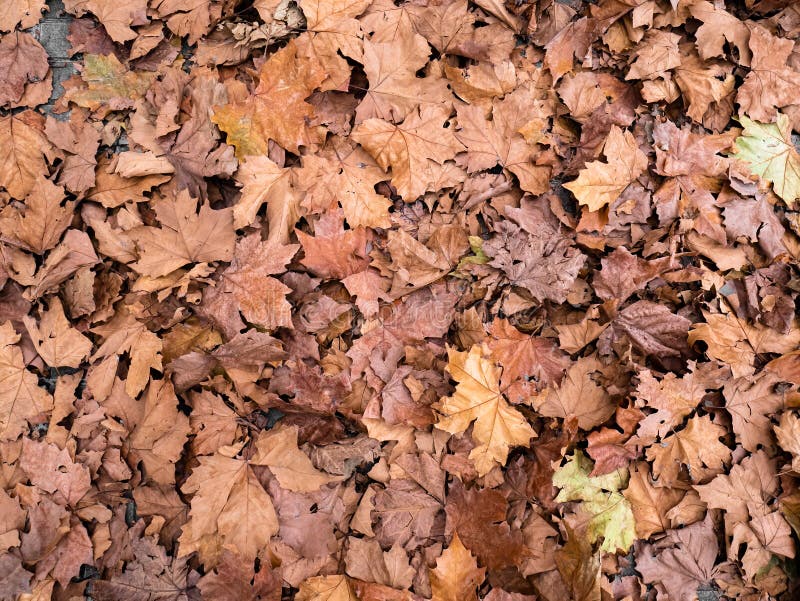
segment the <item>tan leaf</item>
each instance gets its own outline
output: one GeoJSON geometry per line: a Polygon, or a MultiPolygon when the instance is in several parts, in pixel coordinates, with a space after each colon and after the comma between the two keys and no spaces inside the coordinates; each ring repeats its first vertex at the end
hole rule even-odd
{"type": "Polygon", "coordinates": [[[25,368],[22,352],[16,344],[20,338],[9,321],[0,326],[0,440],[14,440],[27,429],[28,421],[51,410],[53,406],[53,398],[42,388],[38,386],[38,378],[25,368]]]}
{"type": "Polygon", "coordinates": [[[448,118],[448,110],[437,106],[427,106],[419,111],[411,114],[398,126],[381,119],[370,119],[359,125],[352,133],[352,138],[361,144],[375,159],[384,170],[392,169],[392,176],[391,180],[402,197],[410,203],[425,192],[433,189],[442,173],[442,164],[453,158],[463,147],[454,136],[451,128],[447,129],[443,127],[448,118]]]}
{"type": "Polygon", "coordinates": [[[343,575],[334,575],[330,576],[318,576],[309,578],[300,583],[298,592],[296,598],[297,601],[359,601],[348,578],[343,575]]]}
{"type": "Polygon", "coordinates": [[[685,428],[668,436],[659,444],[647,448],[647,459],[653,462],[653,472],[663,486],[672,486],[679,481],[680,465],[685,465],[693,482],[702,481],[706,476],[721,472],[731,456],[731,450],[718,440],[727,433],[724,428],[713,423],[708,415],[690,417],[685,428]]]}
{"type": "Polygon", "coordinates": [[[573,193],[580,203],[587,206],[591,211],[596,211],[615,201],[627,186],[644,172],[648,164],[647,157],[639,148],[632,134],[613,125],[604,146],[604,153],[608,162],[593,161],[581,170],[577,179],[563,186],[573,193]]]}
{"type": "Polygon", "coordinates": [[[139,254],[139,260],[131,266],[139,273],[154,277],[164,276],[185,265],[192,263],[219,261],[230,261],[233,255],[235,239],[231,209],[212,210],[207,204],[202,204],[197,214],[197,199],[191,198],[187,190],[182,190],[174,198],[165,198],[155,203],[155,208],[161,227],[142,226],[129,231],[129,235],[136,243],[139,254]]]}
{"type": "Polygon", "coordinates": [[[520,412],[508,404],[500,391],[499,382],[500,370],[489,360],[484,358],[481,346],[475,344],[468,353],[449,349],[448,371],[458,383],[454,395],[441,400],[438,409],[441,415],[435,427],[453,434],[463,432],[475,421],[472,436],[477,445],[469,454],[480,476],[485,475],[497,464],[505,464],[511,446],[529,446],[530,439],[537,435],[520,412]]]}
{"type": "Polygon", "coordinates": [[[255,464],[268,466],[282,487],[295,492],[312,492],[337,479],[316,469],[306,454],[298,448],[297,441],[298,428],[294,427],[281,427],[263,433],[256,442],[257,451],[252,460],[255,464]]]}
{"type": "Polygon", "coordinates": [[[56,296],[50,300],[48,310],[40,313],[38,321],[27,315],[23,319],[27,330],[32,339],[38,353],[50,367],[64,367],[77,368],[89,354],[92,348],[92,341],[71,326],[65,315],[60,300],[56,296]]]}
{"type": "Polygon", "coordinates": [[[484,579],[485,573],[485,568],[478,568],[476,560],[461,542],[457,534],[454,534],[449,546],[436,561],[436,568],[429,570],[432,594],[432,601],[477,601],[476,589],[484,579]]]}
{"type": "Polygon", "coordinates": [[[47,171],[45,156],[50,154],[51,146],[43,133],[43,120],[39,115],[29,111],[0,117],[0,186],[4,187],[13,198],[23,199],[31,192],[37,179],[47,171]]]}
{"type": "Polygon", "coordinates": [[[216,565],[219,551],[224,546],[234,547],[245,560],[253,561],[272,536],[278,532],[278,520],[270,497],[259,482],[251,467],[258,462],[229,457],[218,452],[212,456],[199,457],[199,466],[195,467],[182,489],[184,493],[193,495],[187,524],[183,528],[180,540],[179,556],[185,556],[197,550],[201,561],[207,566],[216,565]]]}

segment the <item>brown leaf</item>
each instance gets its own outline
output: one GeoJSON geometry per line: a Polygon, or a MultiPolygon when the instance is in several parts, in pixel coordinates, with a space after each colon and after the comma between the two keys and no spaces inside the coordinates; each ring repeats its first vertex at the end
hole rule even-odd
{"type": "Polygon", "coordinates": [[[458,534],[454,534],[449,546],[437,560],[435,569],[430,569],[430,576],[433,601],[477,601],[476,589],[484,579],[485,570],[478,567],[475,559],[460,541],[458,534]]]}

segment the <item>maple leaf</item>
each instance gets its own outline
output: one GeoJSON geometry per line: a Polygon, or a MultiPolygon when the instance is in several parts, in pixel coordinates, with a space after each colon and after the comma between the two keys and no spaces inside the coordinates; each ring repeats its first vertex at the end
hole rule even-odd
{"type": "Polygon", "coordinates": [[[102,358],[105,365],[115,371],[118,361],[118,356],[123,353],[127,353],[130,358],[130,365],[125,383],[125,390],[128,395],[135,397],[144,389],[150,377],[150,369],[162,370],[161,353],[163,342],[131,313],[119,312],[106,324],[94,327],[92,331],[104,338],[103,343],[90,357],[91,363],[102,358]]]}
{"type": "Polygon", "coordinates": [[[185,559],[174,559],[168,558],[165,550],[149,537],[133,539],[130,544],[134,559],[127,562],[124,572],[116,575],[111,580],[96,580],[92,582],[91,596],[99,601],[138,601],[152,597],[153,591],[157,591],[158,599],[165,601],[181,601],[187,598],[187,592],[190,588],[187,581],[190,571],[185,559]]]}
{"type": "Polygon", "coordinates": [[[707,344],[706,354],[729,365],[734,376],[738,377],[753,374],[755,370],[754,363],[756,356],[763,353],[786,353],[796,348],[800,341],[800,330],[795,328],[786,334],[779,334],[769,328],[758,323],[751,325],[730,312],[726,313],[704,313],[706,323],[695,324],[689,333],[688,340],[691,345],[700,339],[707,344]]]}
{"type": "Polygon", "coordinates": [[[268,466],[282,487],[297,492],[312,492],[327,484],[337,479],[316,469],[307,455],[300,450],[297,445],[297,435],[298,431],[296,427],[286,427],[273,430],[260,436],[256,443],[259,464],[268,466]]]}
{"type": "Polygon", "coordinates": [[[388,228],[390,224],[388,209],[392,201],[374,191],[375,184],[386,179],[385,174],[364,150],[356,146],[348,147],[343,141],[337,145],[331,145],[316,155],[307,155],[303,157],[303,167],[297,173],[300,187],[307,192],[302,204],[313,212],[328,210],[340,203],[347,221],[352,228],[357,226],[388,228]]]}
{"type": "Polygon", "coordinates": [[[62,305],[59,299],[55,297],[51,301],[47,311],[41,313],[39,321],[27,316],[22,319],[38,353],[50,367],[66,367],[77,368],[89,354],[92,348],[92,341],[71,326],[64,313],[62,305]]]}
{"type": "Polygon", "coordinates": [[[476,589],[484,579],[485,569],[479,568],[475,559],[460,541],[458,534],[454,534],[449,545],[437,560],[435,568],[429,570],[432,594],[432,601],[477,601],[476,589]]]}
{"type": "Polygon", "coordinates": [[[132,266],[137,272],[154,277],[163,276],[189,263],[218,261],[230,261],[234,253],[235,235],[232,222],[232,212],[230,208],[213,211],[206,203],[200,206],[199,215],[196,211],[198,201],[190,197],[188,191],[182,190],[173,198],[165,198],[155,203],[155,212],[162,227],[142,226],[129,231],[130,237],[136,242],[139,258],[132,266]]]}
{"type": "Polygon", "coordinates": [[[448,531],[456,532],[470,552],[474,552],[482,564],[493,570],[499,570],[519,563],[524,548],[522,537],[519,532],[512,532],[506,518],[508,503],[501,493],[487,489],[467,489],[459,482],[450,486],[446,507],[448,531]]]}
{"type": "Polygon", "coordinates": [[[298,42],[301,47],[306,46],[303,51],[320,62],[329,80],[322,84],[321,90],[346,89],[350,74],[350,67],[341,55],[361,62],[363,53],[363,34],[360,23],[355,18],[370,6],[370,0],[349,0],[345,2],[330,0],[306,0],[299,3],[305,17],[307,34],[300,35],[298,42]]]}
{"type": "Polygon", "coordinates": [[[343,575],[334,575],[330,576],[318,576],[309,578],[300,583],[299,589],[296,597],[297,601],[359,601],[348,578],[343,575]]]}
{"type": "Polygon", "coordinates": [[[393,546],[388,552],[382,551],[379,543],[374,539],[368,539],[350,538],[346,558],[347,574],[352,577],[363,581],[385,585],[397,589],[406,589],[411,586],[415,572],[410,566],[408,557],[404,549],[398,545],[393,546]]]}
{"type": "Polygon", "coordinates": [[[634,516],[629,501],[619,492],[628,484],[628,470],[619,470],[600,476],[589,476],[593,468],[592,463],[580,451],[576,451],[566,464],[557,469],[553,476],[553,485],[561,489],[555,500],[559,502],[582,501],[580,507],[588,516],[587,535],[591,544],[603,537],[600,549],[612,553],[618,550],[628,550],[636,537],[634,516]]]}
{"type": "Polygon", "coordinates": [[[324,136],[320,128],[310,128],[306,123],[314,114],[314,107],[305,101],[326,77],[319,64],[309,58],[298,56],[296,43],[292,41],[270,57],[261,68],[259,83],[252,96],[247,97],[245,101],[215,107],[212,120],[227,136],[228,143],[236,147],[236,156],[241,159],[251,155],[267,155],[267,146],[270,139],[291,152],[299,154],[299,146],[311,147],[321,142],[324,136]]]}
{"type": "Polygon", "coordinates": [[[625,79],[654,79],[661,76],[666,72],[681,65],[681,60],[678,45],[681,36],[665,31],[656,29],[648,31],[646,37],[639,45],[634,53],[636,57],[627,74],[625,79]]]}
{"type": "Polygon", "coordinates": [[[752,51],[751,70],[738,90],[736,99],[743,113],[758,121],[771,122],[775,117],[776,109],[795,103],[796,99],[794,91],[800,83],[800,74],[786,65],[793,50],[793,45],[790,40],[780,38],[773,35],[761,25],[755,25],[750,32],[749,46],[752,51]]]}
{"type": "Polygon", "coordinates": [[[67,11],[80,17],[87,12],[93,13],[103,25],[111,39],[118,43],[122,43],[134,39],[138,34],[129,26],[134,25],[143,25],[147,23],[147,0],[136,0],[123,4],[109,3],[102,0],[65,0],[65,7],[67,11]]]}
{"type": "Polygon", "coordinates": [[[0,30],[5,31],[13,31],[18,25],[20,29],[28,29],[37,24],[42,17],[42,13],[49,9],[46,5],[46,0],[12,0],[0,6],[0,30]]]}
{"type": "Polygon", "coordinates": [[[46,179],[41,178],[36,180],[24,206],[24,212],[12,204],[7,205],[0,213],[0,230],[10,243],[15,243],[25,249],[41,255],[46,251],[56,246],[64,232],[69,226],[72,218],[75,203],[70,201],[61,206],[65,190],[46,179]]]}
{"type": "Polygon", "coordinates": [[[46,414],[53,406],[53,399],[43,388],[39,387],[37,377],[25,368],[22,352],[16,344],[20,338],[9,321],[0,325],[0,386],[0,440],[14,440],[26,430],[26,424],[38,416],[46,414]]]}
{"type": "Polygon", "coordinates": [[[517,227],[513,223],[501,222],[496,229],[496,236],[483,244],[483,250],[493,260],[488,264],[502,270],[511,283],[525,289],[535,298],[541,301],[547,299],[556,302],[563,302],[587,258],[573,246],[569,238],[542,225],[538,230],[530,231],[517,227]]]}
{"type": "Polygon", "coordinates": [[[724,575],[727,566],[716,562],[719,547],[712,521],[708,518],[702,522],[698,522],[680,530],[670,530],[667,538],[653,546],[647,544],[638,549],[636,555],[636,568],[642,572],[644,582],[656,584],[657,588],[666,593],[670,599],[697,599],[698,590],[714,583],[715,579],[724,575]]]}
{"type": "Polygon", "coordinates": [[[154,381],[150,384],[143,398],[143,403],[137,404],[136,409],[127,416],[127,421],[132,429],[128,441],[130,458],[133,463],[143,462],[144,476],[159,484],[175,484],[175,464],[179,459],[190,432],[189,420],[178,408],[178,401],[171,383],[167,380],[154,381]]]}
{"type": "MultiPolygon", "coordinates": [[[[399,123],[422,107],[423,109],[438,108],[453,101],[444,79],[433,77],[418,77],[416,73],[427,64],[431,50],[424,37],[414,32],[410,21],[400,20],[392,31],[393,40],[373,39],[363,40],[363,66],[370,85],[356,111],[356,124],[375,118],[390,122],[399,123]]],[[[449,107],[440,109],[449,114],[449,107]]]]}
{"type": "Polygon", "coordinates": [[[754,453],[758,448],[775,449],[775,445],[771,434],[772,428],[770,417],[785,406],[785,396],[774,390],[779,380],[771,374],[762,372],[758,377],[746,377],[729,380],[723,389],[726,410],[731,414],[733,430],[744,448],[754,453]]]}
{"type": "Polygon", "coordinates": [[[723,47],[726,41],[734,45],[738,51],[740,64],[749,65],[751,57],[749,42],[751,33],[746,24],[727,11],[705,0],[691,4],[689,10],[693,17],[702,22],[695,34],[696,44],[701,57],[705,60],[712,58],[724,56],[723,47]]]}
{"type": "Polygon", "coordinates": [[[49,66],[45,49],[29,33],[15,32],[4,36],[0,40],[0,68],[6,74],[0,84],[0,106],[9,104],[16,105],[22,98],[28,84],[44,80],[49,72],[49,66]]]}
{"type": "Polygon", "coordinates": [[[706,476],[720,472],[731,457],[731,450],[718,440],[727,433],[724,428],[713,423],[708,415],[691,417],[684,429],[668,436],[659,444],[647,447],[647,459],[653,462],[653,473],[658,480],[668,487],[678,482],[681,465],[687,466],[691,480],[696,483],[702,481],[706,476]]]}
{"type": "Polygon", "coordinates": [[[292,189],[290,171],[279,167],[266,156],[254,156],[243,162],[236,174],[236,179],[242,186],[242,196],[233,208],[234,228],[239,229],[256,223],[256,216],[262,205],[266,202],[268,206],[267,213],[269,224],[269,239],[286,243],[290,232],[299,217],[298,200],[292,189]]]}
{"type": "Polygon", "coordinates": [[[498,463],[505,464],[511,446],[529,446],[529,440],[537,435],[520,412],[509,405],[501,393],[499,385],[500,369],[484,357],[481,345],[474,345],[467,353],[448,349],[448,371],[458,383],[454,395],[441,400],[438,409],[440,416],[435,427],[453,434],[463,432],[475,421],[472,436],[478,445],[469,454],[480,476],[486,474],[498,463]]]}
{"type": "Polygon", "coordinates": [[[502,366],[501,387],[506,388],[519,378],[532,376],[543,385],[560,382],[565,369],[569,364],[566,356],[551,339],[524,334],[518,330],[505,319],[500,318],[493,321],[487,346],[491,351],[493,358],[502,366]]]}
{"type": "Polygon", "coordinates": [[[465,148],[454,136],[451,128],[443,127],[449,116],[449,111],[439,106],[427,106],[410,114],[398,126],[384,120],[374,118],[366,120],[354,129],[351,137],[365,148],[385,171],[391,168],[391,180],[398,192],[406,201],[411,202],[427,191],[432,190],[443,173],[443,164],[465,148]]]}
{"type": "Polygon", "coordinates": [[[49,140],[58,148],[69,154],[64,158],[63,170],[58,181],[74,192],[85,192],[96,185],[95,168],[97,164],[96,156],[100,141],[100,133],[91,125],[82,120],[82,111],[75,110],[71,112],[69,121],[60,121],[48,116],[45,128],[45,133],[49,140]]]}
{"type": "Polygon", "coordinates": [[[271,275],[285,271],[285,267],[299,248],[299,244],[283,246],[275,243],[261,242],[259,234],[254,234],[241,239],[237,242],[231,264],[222,274],[216,288],[205,290],[204,304],[208,313],[214,315],[216,320],[225,325],[224,331],[231,336],[242,329],[244,325],[239,316],[239,311],[248,322],[269,330],[279,327],[292,327],[291,306],[285,296],[292,290],[271,275]]]}
{"type": "Polygon", "coordinates": [[[785,413],[781,416],[779,425],[774,426],[774,432],[780,447],[792,455],[792,470],[796,472],[800,472],[800,420],[795,413],[785,413]]]}
{"type": "MultiPolygon", "coordinates": [[[[218,550],[225,546],[235,549],[246,561],[253,561],[272,536],[278,532],[278,519],[271,499],[259,482],[251,466],[263,464],[259,453],[249,460],[227,456],[218,452],[213,455],[199,458],[200,462],[182,487],[184,493],[193,495],[187,524],[183,528],[180,540],[179,558],[197,551],[202,562],[209,567],[216,565],[218,558],[218,550]]],[[[228,453],[236,450],[227,448],[228,453]]]]}
{"type": "Polygon", "coordinates": [[[738,118],[744,126],[743,134],[736,139],[733,157],[743,162],[751,173],[772,184],[776,194],[788,204],[800,197],[800,156],[791,138],[791,129],[789,119],[785,114],[778,113],[776,123],[760,123],[745,116],[738,118]]]}
{"type": "Polygon", "coordinates": [[[657,410],[645,417],[639,423],[636,435],[637,443],[652,444],[657,437],[665,437],[676,427],[700,404],[709,389],[719,388],[729,376],[729,371],[723,367],[717,367],[713,364],[689,362],[690,372],[679,378],[673,373],[668,373],[659,382],[650,371],[644,371],[639,374],[639,383],[636,390],[636,395],[640,406],[657,410]]]}
{"type": "Polygon", "coordinates": [[[629,503],[634,517],[637,538],[648,539],[653,535],[666,531],[670,526],[670,522],[667,516],[669,510],[679,503],[684,495],[684,490],[668,488],[657,488],[651,478],[649,465],[645,462],[639,462],[635,468],[631,469],[628,485],[622,492],[629,503]]]}
{"type": "Polygon", "coordinates": [[[260,569],[256,572],[253,566],[243,562],[237,554],[226,549],[222,553],[222,557],[215,570],[205,574],[198,583],[198,587],[205,598],[213,598],[219,601],[280,601],[281,595],[281,581],[277,574],[266,565],[262,564],[260,569]]]}
{"type": "Polygon", "coordinates": [[[591,357],[580,359],[571,365],[560,385],[549,388],[541,394],[532,397],[531,401],[536,410],[544,416],[566,419],[576,418],[578,427],[585,430],[589,430],[605,422],[614,412],[614,406],[605,390],[592,379],[592,374],[602,367],[597,360],[591,357]]]}
{"type": "Polygon", "coordinates": [[[133,107],[135,101],[143,97],[146,92],[152,85],[156,77],[154,73],[131,71],[121,64],[114,54],[102,55],[87,54],[84,58],[84,66],[80,77],[86,83],[86,88],[74,88],[68,89],[63,97],[65,102],[71,102],[95,112],[104,106],[109,110],[125,110],[133,107]]]}
{"type": "Polygon", "coordinates": [[[640,150],[636,141],[631,133],[614,126],[609,133],[603,148],[603,152],[607,159],[607,163],[596,161],[588,164],[579,174],[579,178],[563,186],[573,193],[580,203],[587,206],[591,211],[596,211],[615,201],[629,184],[646,170],[648,163],[646,155],[640,150]]]}

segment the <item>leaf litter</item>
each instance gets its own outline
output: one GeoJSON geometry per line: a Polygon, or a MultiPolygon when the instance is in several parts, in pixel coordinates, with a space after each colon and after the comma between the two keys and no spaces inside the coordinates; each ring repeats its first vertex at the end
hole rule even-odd
{"type": "Polygon", "coordinates": [[[65,0],[71,56],[79,68],[53,100],[52,58],[37,38],[44,0],[4,0],[0,13],[0,446],[0,599],[396,601],[659,601],[796,599],[800,589],[795,555],[800,527],[800,330],[796,316],[800,246],[800,163],[794,131],[800,131],[800,11],[791,0],[537,0],[193,0],[65,0]]]}

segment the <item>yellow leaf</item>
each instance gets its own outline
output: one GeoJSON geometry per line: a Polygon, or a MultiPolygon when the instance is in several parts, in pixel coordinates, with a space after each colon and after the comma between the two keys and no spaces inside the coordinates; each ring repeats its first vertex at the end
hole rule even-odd
{"type": "Polygon", "coordinates": [[[571,191],[582,205],[586,205],[592,211],[596,211],[614,202],[630,183],[634,181],[648,166],[647,156],[640,150],[632,133],[613,126],[604,145],[604,153],[608,161],[607,163],[596,161],[590,163],[580,171],[577,179],[563,186],[571,191]]]}
{"type": "Polygon", "coordinates": [[[500,369],[492,362],[484,358],[481,345],[474,345],[469,352],[449,351],[448,371],[458,383],[454,395],[442,399],[438,408],[441,415],[435,427],[453,434],[463,432],[475,421],[472,436],[477,445],[469,454],[480,476],[485,475],[497,464],[505,464],[511,446],[529,446],[529,440],[537,435],[520,412],[508,404],[501,393],[499,385],[500,369]]]}

